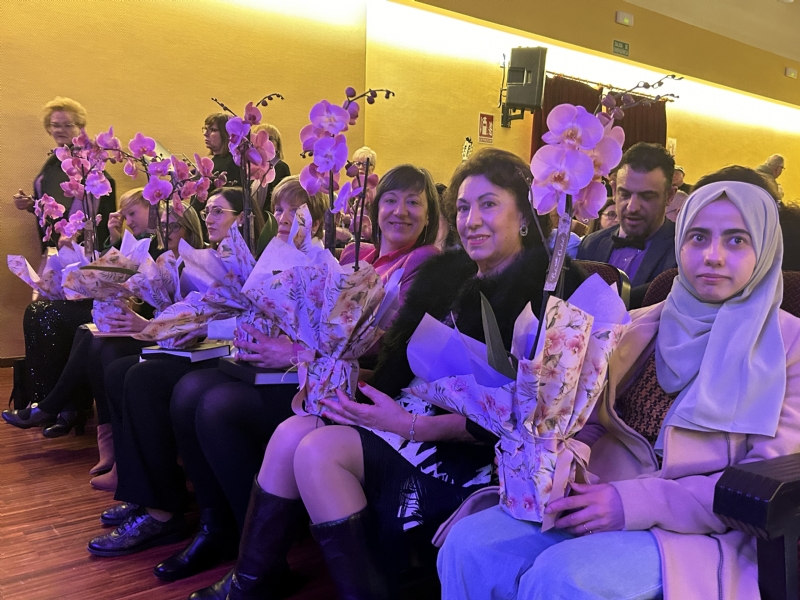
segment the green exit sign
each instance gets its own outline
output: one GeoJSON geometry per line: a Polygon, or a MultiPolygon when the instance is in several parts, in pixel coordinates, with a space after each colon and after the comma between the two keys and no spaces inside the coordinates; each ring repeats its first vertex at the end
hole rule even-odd
{"type": "Polygon", "coordinates": [[[618,40],[613,40],[613,53],[619,55],[627,57],[629,56],[629,44],[618,40]]]}

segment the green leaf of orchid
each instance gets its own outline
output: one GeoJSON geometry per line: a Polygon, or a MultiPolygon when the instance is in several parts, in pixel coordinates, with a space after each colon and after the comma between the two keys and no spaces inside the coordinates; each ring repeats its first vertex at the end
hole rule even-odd
{"type": "Polygon", "coordinates": [[[487,362],[493,369],[511,379],[516,379],[516,372],[509,361],[507,352],[504,347],[501,334],[497,322],[496,317],[490,304],[486,298],[481,292],[481,306],[483,327],[487,350],[487,362]]]}

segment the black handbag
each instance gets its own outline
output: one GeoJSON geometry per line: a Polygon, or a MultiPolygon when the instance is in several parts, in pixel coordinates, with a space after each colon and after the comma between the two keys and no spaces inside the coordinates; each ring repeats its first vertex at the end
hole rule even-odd
{"type": "Polygon", "coordinates": [[[9,406],[13,404],[13,408],[18,410],[26,408],[29,402],[26,383],[27,379],[26,375],[26,362],[24,358],[14,359],[12,367],[13,373],[13,386],[9,402],[9,406]]]}

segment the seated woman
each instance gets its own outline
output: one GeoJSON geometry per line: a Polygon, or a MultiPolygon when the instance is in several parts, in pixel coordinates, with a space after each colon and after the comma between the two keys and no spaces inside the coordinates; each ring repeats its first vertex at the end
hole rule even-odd
{"type": "MultiPolygon", "coordinates": [[[[482,341],[481,293],[489,300],[497,316],[505,347],[510,348],[514,321],[528,302],[540,307],[548,260],[528,198],[530,172],[524,161],[504,150],[484,149],[458,167],[446,195],[464,250],[454,250],[427,262],[416,277],[398,317],[385,337],[378,365],[369,383],[358,383],[368,402],[355,403],[339,392],[338,399],[324,400],[323,418],[295,416],[281,424],[269,442],[253,491],[228,599],[256,598],[283,584],[287,576],[286,555],[306,507],[313,523],[312,528],[341,598],[381,600],[390,596],[387,578],[402,567],[404,531],[419,526],[425,538],[471,493],[491,480],[493,446],[477,444],[472,432],[479,432],[464,417],[443,412],[402,392],[414,379],[406,354],[407,342],[426,313],[458,328],[463,333],[482,341]]],[[[539,220],[546,236],[551,229],[548,216],[539,220]]],[[[577,277],[573,268],[566,286],[570,292],[577,277]]]]}
{"type": "Polygon", "coordinates": [[[543,533],[539,524],[515,520],[497,507],[467,517],[453,527],[439,555],[439,570],[444,598],[519,598],[532,599],[569,598],[652,599],[758,598],[755,539],[745,533],[730,530],[713,513],[714,486],[724,469],[730,465],[800,452],[800,320],[780,310],[783,290],[781,264],[783,251],[776,202],[762,187],[738,181],[720,181],[702,186],[689,197],[676,222],[676,250],[679,273],[665,302],[637,311],[610,364],[608,391],[579,437],[593,447],[589,469],[601,479],[599,484],[574,483],[571,496],[551,502],[546,511],[558,516],[553,530],[543,533]]]}
{"type": "MultiPolygon", "coordinates": [[[[149,359],[140,363],[137,355],[116,360],[107,368],[105,379],[114,438],[116,466],[108,487],[116,490],[115,498],[124,503],[103,513],[100,520],[107,525],[121,525],[114,532],[94,539],[89,544],[89,552],[99,556],[119,556],[139,551],[146,548],[182,539],[183,515],[187,502],[184,473],[177,463],[175,436],[170,415],[170,400],[175,384],[189,371],[216,366],[214,361],[186,363],[165,359],[149,359]]],[[[203,213],[212,244],[218,244],[227,236],[231,226],[240,226],[243,219],[243,197],[241,188],[225,188],[212,192],[203,213]]],[[[198,500],[203,508],[201,529],[211,520],[205,508],[213,509],[213,504],[203,500],[198,489],[198,500]]],[[[205,458],[200,455],[196,457],[187,453],[183,466],[192,475],[194,457],[204,465],[205,458]]],[[[221,543],[215,550],[225,555],[225,542],[218,537],[213,541],[221,543]]],[[[258,230],[260,224],[259,214],[255,212],[258,230]]]]}
{"type": "MultiPolygon", "coordinates": [[[[70,357],[74,338],[78,334],[80,325],[91,322],[92,300],[66,301],[37,300],[26,308],[23,323],[26,345],[26,365],[27,375],[24,387],[31,403],[30,407],[20,410],[5,410],[2,414],[3,419],[15,426],[23,428],[54,425],[62,408],[68,409],[57,431],[69,433],[79,415],[74,406],[59,402],[43,408],[41,404],[55,389],[61,375],[70,357]]],[[[143,188],[136,188],[121,196],[119,213],[112,213],[109,219],[114,237],[120,238],[123,219],[136,239],[153,234],[148,229],[150,203],[142,197],[143,188]]],[[[73,393],[78,403],[91,403],[91,396],[85,385],[73,393]]],[[[76,373],[85,372],[81,368],[76,373]]]]}

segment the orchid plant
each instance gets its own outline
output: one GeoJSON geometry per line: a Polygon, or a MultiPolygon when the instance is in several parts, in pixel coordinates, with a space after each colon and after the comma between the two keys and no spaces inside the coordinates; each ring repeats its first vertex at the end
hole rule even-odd
{"type": "Polygon", "coordinates": [[[274,93],[266,96],[254,104],[250,102],[245,106],[244,117],[240,117],[224,104],[215,98],[211,99],[232,116],[226,123],[226,130],[229,136],[229,149],[235,162],[240,168],[244,202],[245,227],[243,237],[250,251],[255,254],[257,239],[256,240],[251,187],[251,183],[257,181],[263,187],[275,179],[274,165],[280,160],[267,131],[263,130],[252,136],[251,128],[261,123],[262,116],[259,106],[265,107],[276,98],[283,100],[282,94],[274,93]]]}
{"type": "MultiPolygon", "coordinates": [[[[545,292],[554,292],[563,280],[563,268],[573,216],[582,219],[595,219],[606,200],[606,190],[603,180],[620,163],[625,136],[622,128],[614,125],[615,121],[622,119],[626,108],[675,96],[670,94],[636,100],[632,94],[636,89],[659,89],[667,79],[680,80],[674,75],[669,75],[652,84],[641,82],[629,90],[618,92],[612,91],[603,96],[593,115],[581,106],[562,104],[555,107],[547,116],[548,132],[541,137],[545,143],[533,156],[529,167],[533,178],[529,198],[537,214],[546,214],[556,210],[560,218],[545,286],[545,292]]],[[[542,305],[544,310],[548,297],[546,293],[542,305]]],[[[542,240],[549,253],[548,239],[542,240]]]]}
{"type": "Polygon", "coordinates": [[[194,196],[202,203],[206,202],[212,182],[215,187],[222,187],[226,181],[226,173],[218,174],[214,172],[212,159],[195,154],[193,161],[184,156],[180,158],[174,155],[167,157],[156,153],[156,143],[154,139],[146,136],[140,132],[128,143],[129,152],[122,151],[118,142],[116,151],[126,160],[122,171],[134,180],[141,171],[149,178],[141,194],[152,205],[151,220],[153,228],[158,228],[161,247],[165,247],[169,233],[169,217],[171,212],[179,217],[183,215],[185,208],[183,202],[194,196]],[[162,222],[158,217],[158,207],[163,204],[166,219],[162,222]]]}
{"type": "MultiPolygon", "coordinates": [[[[339,106],[323,100],[312,107],[309,116],[311,123],[301,130],[300,135],[303,157],[313,156],[313,162],[304,167],[300,174],[300,184],[310,194],[315,194],[321,190],[329,195],[329,207],[325,215],[325,247],[333,253],[335,245],[335,214],[345,211],[351,198],[361,197],[360,204],[362,214],[366,188],[358,177],[357,182],[345,182],[340,189],[339,184],[342,169],[348,164],[349,151],[344,133],[357,123],[360,111],[360,106],[357,101],[365,97],[367,104],[374,104],[380,92],[387,100],[396,94],[389,89],[370,89],[359,95],[353,87],[347,87],[345,91],[346,100],[339,106]]],[[[353,176],[352,171],[347,174],[353,176]]]]}
{"type": "Polygon", "coordinates": [[[66,197],[71,197],[81,202],[81,209],[64,219],[65,208],[48,195],[44,195],[35,205],[35,211],[45,232],[44,241],[48,241],[54,231],[65,237],[74,237],[83,230],[84,250],[87,256],[93,257],[98,248],[96,229],[100,215],[94,216],[100,198],[111,193],[112,187],[104,172],[107,162],[117,162],[122,158],[114,151],[114,141],[118,145],[118,141],[113,135],[113,127],[106,132],[102,132],[92,139],[82,128],[80,135],[74,138],[72,146],[61,146],[53,152],[61,163],[61,168],[70,179],[60,185],[66,197]]]}

